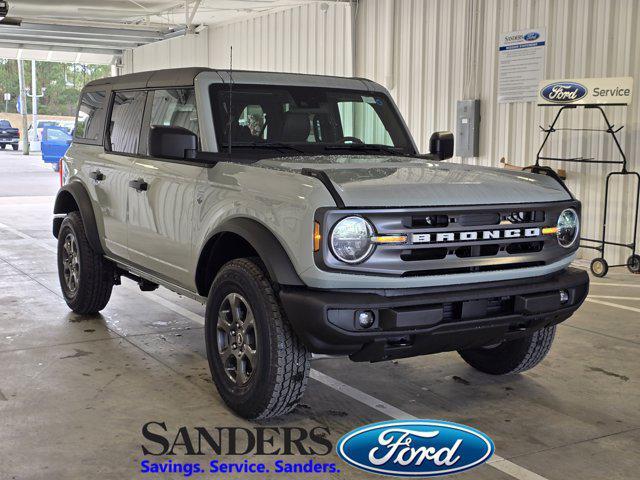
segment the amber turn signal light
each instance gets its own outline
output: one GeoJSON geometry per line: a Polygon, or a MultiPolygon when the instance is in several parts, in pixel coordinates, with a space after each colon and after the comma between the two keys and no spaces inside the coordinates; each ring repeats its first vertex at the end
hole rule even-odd
{"type": "Polygon", "coordinates": [[[320,231],[320,225],[318,222],[314,222],[314,233],[313,237],[314,247],[314,252],[318,252],[320,249],[320,244],[322,237],[320,231]]]}

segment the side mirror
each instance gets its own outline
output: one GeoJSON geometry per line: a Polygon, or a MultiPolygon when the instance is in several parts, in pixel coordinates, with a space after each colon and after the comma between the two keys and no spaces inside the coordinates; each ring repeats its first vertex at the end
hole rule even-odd
{"type": "Polygon", "coordinates": [[[194,158],[197,150],[197,136],[190,130],[180,127],[152,125],[150,129],[148,144],[148,151],[150,156],[154,157],[174,159],[181,159],[194,158]]]}
{"type": "Polygon", "coordinates": [[[431,135],[429,145],[429,150],[431,154],[442,160],[448,159],[453,157],[454,149],[454,134],[448,131],[439,131],[441,132],[436,132],[431,135]]]}

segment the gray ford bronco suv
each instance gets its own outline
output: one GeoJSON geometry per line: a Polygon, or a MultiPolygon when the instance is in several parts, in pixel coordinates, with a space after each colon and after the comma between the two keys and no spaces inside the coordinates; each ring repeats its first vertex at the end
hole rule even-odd
{"type": "Polygon", "coordinates": [[[82,91],[73,142],[62,162],[62,186],[55,201],[53,231],[58,240],[59,279],[66,302],[75,313],[92,314],[104,309],[122,276],[135,280],[143,291],[162,286],[207,304],[204,334],[214,384],[229,407],[245,418],[266,418],[291,412],[304,394],[312,353],[349,356],[353,361],[376,361],[456,350],[467,363],[485,373],[499,375],[525,371],[540,362],[549,351],[557,324],[571,316],[588,294],[588,275],[570,266],[578,247],[580,205],[552,170],[508,171],[442,162],[453,155],[452,134],[440,131],[431,137],[429,154],[420,154],[393,100],[383,87],[367,79],[291,74],[187,68],[139,73],[90,82],[82,91]]]}

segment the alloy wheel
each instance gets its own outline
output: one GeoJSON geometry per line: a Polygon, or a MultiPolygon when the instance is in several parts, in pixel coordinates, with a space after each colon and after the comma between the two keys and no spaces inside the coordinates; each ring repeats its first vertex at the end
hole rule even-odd
{"type": "Polygon", "coordinates": [[[229,380],[239,386],[245,385],[251,378],[256,369],[257,355],[257,341],[255,317],[247,301],[242,295],[235,293],[229,293],[221,304],[218,315],[217,326],[217,347],[224,370],[229,380]]]}
{"type": "Polygon", "coordinates": [[[77,241],[74,233],[70,232],[66,235],[62,252],[63,273],[66,286],[71,294],[75,294],[77,291],[79,286],[80,270],[80,259],[77,241]]]}

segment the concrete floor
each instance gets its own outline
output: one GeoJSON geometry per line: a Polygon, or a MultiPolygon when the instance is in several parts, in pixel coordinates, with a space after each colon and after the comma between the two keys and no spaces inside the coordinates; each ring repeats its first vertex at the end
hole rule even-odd
{"type": "MultiPolygon", "coordinates": [[[[201,324],[202,306],[161,289],[151,294],[138,292],[132,283],[116,288],[107,309],[92,319],[71,314],[61,297],[56,273],[55,242],[51,235],[52,200],[59,178],[37,158],[0,150],[0,408],[0,479],[107,479],[139,478],[143,423],[163,420],[173,433],[178,426],[249,426],[226,410],[209,378],[201,324]]],[[[395,416],[441,419],[468,424],[488,434],[496,443],[496,454],[508,461],[485,465],[455,477],[461,479],[582,480],[639,478],[640,462],[640,277],[618,270],[603,279],[594,279],[590,299],[574,317],[560,326],[552,353],[537,369],[522,375],[500,378],[484,375],[469,368],[454,352],[379,364],[354,364],[345,359],[322,359],[313,361],[314,375],[301,407],[292,415],[260,425],[279,426],[327,426],[333,442],[353,428],[395,416]]],[[[342,471],[331,478],[379,478],[351,469],[332,454],[322,461],[337,461],[342,471]]],[[[190,459],[177,455],[174,461],[190,459]]]]}

